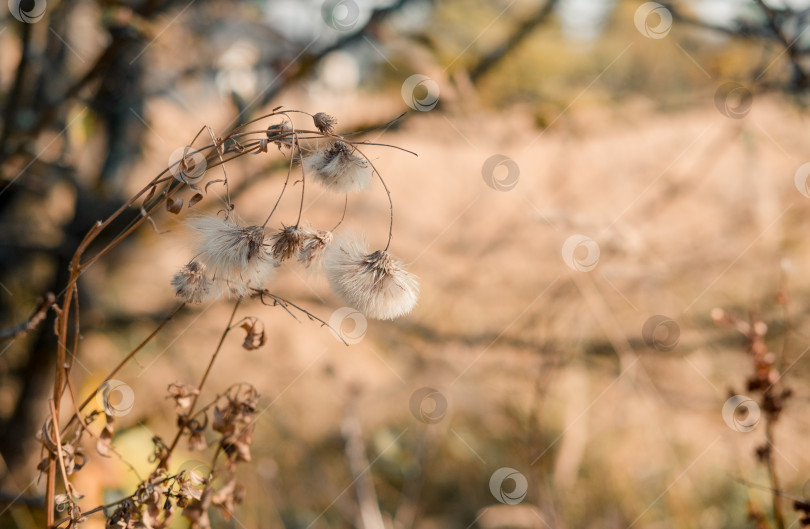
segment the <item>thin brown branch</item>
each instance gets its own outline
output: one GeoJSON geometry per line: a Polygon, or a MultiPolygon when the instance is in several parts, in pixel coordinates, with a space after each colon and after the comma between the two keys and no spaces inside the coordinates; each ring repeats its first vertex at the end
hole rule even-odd
{"type": "MultiPolygon", "coordinates": [[[[195,406],[198,400],[203,387],[211,371],[213,365],[224,343],[225,339],[229,333],[234,328],[233,323],[241,300],[237,300],[235,304],[227,324],[221,335],[216,348],[211,357],[201,380],[196,388],[197,392],[193,397],[187,413],[186,417],[190,417],[194,411],[195,406]]],[[[163,460],[167,462],[169,457],[175,448],[186,426],[187,422],[181,422],[177,432],[168,450],[168,456],[163,460]]]]}
{"type": "Polygon", "coordinates": [[[36,307],[28,319],[10,328],[0,331],[0,340],[16,339],[23,336],[36,328],[39,323],[45,318],[49,309],[54,303],[56,299],[54,293],[48,292],[42,297],[38,299],[36,307]]]}

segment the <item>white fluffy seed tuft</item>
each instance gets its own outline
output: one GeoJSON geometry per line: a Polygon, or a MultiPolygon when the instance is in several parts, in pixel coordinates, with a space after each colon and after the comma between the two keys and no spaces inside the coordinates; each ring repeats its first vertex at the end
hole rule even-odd
{"type": "Polygon", "coordinates": [[[232,297],[246,297],[253,289],[261,289],[266,281],[270,279],[279,263],[269,254],[265,240],[266,236],[263,228],[259,226],[241,226],[232,219],[222,219],[206,216],[189,219],[189,226],[198,234],[197,259],[205,265],[208,278],[224,286],[232,297]]]}
{"type": "Polygon", "coordinates": [[[302,244],[297,258],[299,262],[308,268],[318,268],[322,263],[326,247],[333,241],[333,234],[329,231],[314,230],[310,228],[303,228],[303,235],[302,244]]]}
{"type": "Polygon", "coordinates": [[[347,304],[359,310],[367,317],[377,319],[393,319],[409,313],[417,302],[419,291],[417,277],[405,270],[402,263],[388,252],[381,250],[369,254],[365,241],[360,236],[351,236],[337,240],[326,248],[324,259],[324,267],[331,287],[347,304]]]}
{"type": "Polygon", "coordinates": [[[222,288],[206,275],[206,270],[205,265],[199,262],[193,261],[186,265],[176,273],[171,282],[177,296],[187,303],[201,303],[215,300],[222,295],[222,288]]]}
{"type": "Polygon", "coordinates": [[[325,150],[320,150],[304,158],[304,168],[312,177],[316,181],[328,189],[340,193],[345,193],[365,190],[370,188],[373,176],[373,171],[368,161],[363,158],[352,153],[351,147],[346,142],[338,141],[325,150]]]}

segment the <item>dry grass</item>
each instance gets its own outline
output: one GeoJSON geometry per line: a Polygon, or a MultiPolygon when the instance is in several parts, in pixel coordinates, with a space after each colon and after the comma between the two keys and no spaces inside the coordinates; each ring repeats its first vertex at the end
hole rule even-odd
{"type": "MultiPolygon", "coordinates": [[[[771,326],[769,345],[779,352],[785,326],[774,295],[786,284],[794,328],[786,353],[786,382],[796,393],[777,428],[777,464],[786,490],[800,496],[810,463],[802,448],[810,426],[801,413],[807,402],[804,322],[810,285],[802,271],[809,257],[803,230],[808,202],[793,186],[793,175],[807,149],[802,118],[782,102],[761,97],[745,120],[728,120],[709,105],[675,115],[657,115],[640,103],[612,110],[579,106],[547,132],[538,133],[523,114],[469,117],[427,113],[384,139],[420,153],[418,159],[388,155],[378,161],[398,204],[393,248],[421,279],[423,295],[414,314],[398,323],[371,322],[365,339],[349,348],[310,324],[296,325],[278,310],[256,309],[266,322],[270,346],[256,351],[241,351],[234,337],[208,384],[211,393],[238,379],[252,383],[264,394],[256,432],[255,471],[245,475],[249,497],[237,516],[247,526],[281,527],[280,520],[306,524],[326,509],[319,523],[338,527],[353,524],[353,490],[325,509],[352,482],[338,438],[350,404],[362,424],[383,513],[405,515],[415,507],[420,527],[468,527],[480,509],[494,503],[487,486],[490,474],[503,465],[521,470],[530,480],[528,498],[555,527],[741,527],[748,499],[766,504],[764,493],[735,482],[735,477],[765,485],[768,478],[752,457],[762,432],[738,433],[726,426],[720,414],[729,386],[741,393],[749,365],[737,336],[710,323],[710,308],[759,309],[771,326]],[[598,242],[602,257],[590,273],[571,272],[561,258],[562,243],[572,234],[585,234],[598,242]],[[429,427],[413,419],[408,409],[410,395],[423,385],[437,388],[449,401],[447,416],[429,427]],[[521,170],[518,187],[505,193],[490,189],[481,178],[481,164],[495,152],[513,157],[521,170]],[[645,347],[640,328],[655,313],[674,318],[681,330],[680,344],[670,353],[645,347]]],[[[139,459],[138,439],[170,426],[152,415],[168,383],[178,379],[197,380],[230,308],[219,305],[187,312],[120,377],[136,387],[136,407],[126,421],[134,426],[119,438],[132,459],[139,459]],[[172,342],[194,320],[194,336],[172,342]]],[[[136,247],[118,250],[113,268],[88,271],[89,284],[114,269],[105,299],[110,309],[149,312],[170,304],[168,281],[189,251],[178,248],[179,234],[142,232],[136,247]]],[[[322,280],[293,267],[277,277],[278,294],[298,300],[325,319],[340,305],[322,280]]],[[[85,364],[95,373],[114,364],[139,338],[87,332],[84,345],[85,364]]],[[[349,207],[375,245],[385,242],[386,209],[378,183],[370,195],[351,199],[349,207]]],[[[279,178],[255,181],[239,200],[243,216],[266,209],[279,178]]],[[[316,227],[339,217],[343,204],[324,193],[304,213],[316,227]]],[[[98,475],[81,473],[85,494],[98,475]]],[[[387,104],[369,105],[382,115],[387,104]]]]}

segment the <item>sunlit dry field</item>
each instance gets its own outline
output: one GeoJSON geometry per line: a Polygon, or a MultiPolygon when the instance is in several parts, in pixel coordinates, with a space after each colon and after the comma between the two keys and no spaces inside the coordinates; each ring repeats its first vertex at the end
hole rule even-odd
{"type": "MultiPolygon", "coordinates": [[[[201,406],[239,382],[251,384],[261,396],[251,415],[250,459],[228,459],[227,478],[221,477],[225,448],[213,430],[204,432],[207,451],[191,450],[184,435],[164,466],[165,475],[213,477],[195,490],[226,490],[231,474],[244,486],[213,502],[210,527],[417,529],[448,528],[802,528],[794,502],[810,501],[810,457],[806,451],[810,331],[808,218],[810,142],[801,94],[769,88],[730,95],[716,85],[745,64],[750,42],[726,46],[713,36],[703,49],[688,29],[650,38],[633,18],[639,6],[620,2],[607,37],[605,47],[566,44],[555,28],[539,31],[481,83],[466,48],[454,44],[495,20],[491,6],[470,2],[469,29],[460,22],[465,2],[447,2],[422,21],[435,41],[412,44],[406,31],[383,26],[354,67],[342,50],[322,58],[310,76],[295,77],[306,56],[268,70],[286,81],[252,116],[278,108],[328,113],[338,119],[337,134],[365,129],[363,152],[386,183],[393,205],[391,250],[419,280],[419,301],[409,315],[389,321],[365,317],[338,296],[321,270],[286,262],[263,287],[293,305],[271,307],[246,297],[237,305],[225,299],[182,307],[112,378],[117,385],[87,402],[98,414],[87,435],[105,437],[105,412],[112,441],[84,439],[87,465],[69,477],[84,506],[107,505],[107,517],[161,465],[154,436],[169,444],[183,422],[166,390],[172,383],[199,385],[201,406]],[[262,321],[266,344],[245,347],[242,328],[224,329],[244,316],[262,321]],[[374,53],[382,73],[366,73],[374,53]],[[413,70],[430,83],[408,85],[413,70]]],[[[102,219],[181,157],[183,145],[204,146],[230,131],[251,103],[214,91],[245,81],[242,61],[253,52],[236,38],[211,85],[186,72],[173,86],[143,98],[131,112],[144,124],[131,157],[108,178],[110,143],[91,106],[79,99],[64,112],[64,129],[45,130],[21,153],[2,153],[4,189],[23,189],[5,197],[3,290],[9,294],[7,327],[26,320],[52,278],[62,278],[81,235],[69,231],[82,207],[97,208],[102,219]]],[[[179,306],[172,278],[200,250],[187,220],[200,214],[224,216],[223,201],[231,200],[244,225],[261,225],[295,170],[266,230],[279,230],[300,216],[307,225],[326,230],[342,219],[345,198],[308,179],[301,204],[300,159],[290,162],[289,147],[264,140],[264,150],[215,168],[218,151],[211,149],[204,183],[227,177],[231,187],[204,187],[201,202],[188,206],[194,191],[181,190],[186,202],[173,213],[162,205],[123,242],[81,271],[78,284],[81,325],[59,422],[69,421],[77,399],[104,387],[112,370],[179,306]]],[[[50,383],[27,397],[34,417],[12,415],[24,393],[23,365],[56,326],[49,316],[1,351],[0,409],[7,438],[52,416],[50,383]]],[[[47,454],[31,434],[8,465],[3,454],[0,527],[42,527],[46,481],[34,468],[47,454]]],[[[387,191],[377,178],[366,192],[349,194],[339,232],[362,233],[372,249],[384,248],[390,235],[387,191]]],[[[176,53],[195,42],[187,29],[162,34],[148,57],[163,74],[185,66],[176,53]]],[[[2,87],[7,92],[21,49],[3,32],[2,87]]],[[[473,51],[520,32],[496,27],[475,37],[473,51]]],[[[79,28],[97,8],[83,2],[74,13],[79,28]]],[[[105,517],[97,513],[80,522],[85,528],[105,527],[105,517]]],[[[187,527],[182,504],[170,527],[187,527]]],[[[83,44],[74,52],[93,57],[97,44],[83,44]]],[[[306,153],[319,150],[321,139],[302,141],[306,153]]],[[[224,9],[206,5],[199,13],[224,17],[224,9]]],[[[295,127],[312,128],[308,117],[295,114],[295,127]]],[[[51,458],[58,492],[62,483],[55,455],[51,458]]],[[[71,514],[62,509],[55,515],[65,528],[71,514]]],[[[252,82],[277,82],[258,75],[252,82]]]]}

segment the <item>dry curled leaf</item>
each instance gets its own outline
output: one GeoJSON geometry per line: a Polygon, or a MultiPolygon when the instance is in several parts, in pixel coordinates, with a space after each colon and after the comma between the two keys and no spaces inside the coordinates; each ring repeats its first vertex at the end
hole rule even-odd
{"type": "Polygon", "coordinates": [[[205,187],[205,191],[207,194],[207,190],[209,186],[215,183],[223,183],[226,181],[223,179],[214,179],[216,180],[212,180],[206,183],[205,187]]]}
{"type": "Polygon", "coordinates": [[[240,327],[246,331],[246,336],[242,346],[248,350],[254,350],[263,346],[266,342],[266,335],[264,329],[263,323],[255,317],[246,317],[243,321],[240,327]]]}
{"type": "Polygon", "coordinates": [[[166,203],[166,207],[168,211],[174,214],[178,214],[182,210],[183,202],[183,198],[178,198],[176,199],[172,197],[168,197],[166,203]]]}
{"type": "Polygon", "coordinates": [[[168,387],[169,398],[175,399],[176,413],[182,413],[187,411],[193,401],[194,397],[199,394],[199,390],[195,387],[190,385],[178,383],[170,383],[168,387]]]}
{"type": "Polygon", "coordinates": [[[232,478],[229,482],[213,495],[211,503],[222,510],[223,518],[227,521],[231,519],[233,515],[235,505],[241,504],[244,499],[245,493],[245,487],[232,478]]]}
{"type": "Polygon", "coordinates": [[[112,449],[111,444],[114,432],[114,417],[109,414],[105,414],[106,421],[104,427],[100,433],[96,445],[96,450],[102,457],[110,457],[110,453],[112,449]]]}
{"type": "Polygon", "coordinates": [[[197,193],[190,198],[192,199],[189,199],[188,208],[192,207],[203,199],[203,194],[199,193],[197,193]]]}
{"type": "Polygon", "coordinates": [[[236,463],[251,461],[250,447],[253,441],[253,425],[256,407],[259,395],[251,385],[246,391],[232,395],[227,395],[223,397],[224,402],[220,402],[214,407],[212,429],[222,434],[219,445],[221,450],[227,457],[227,467],[232,470],[236,463]]]}

